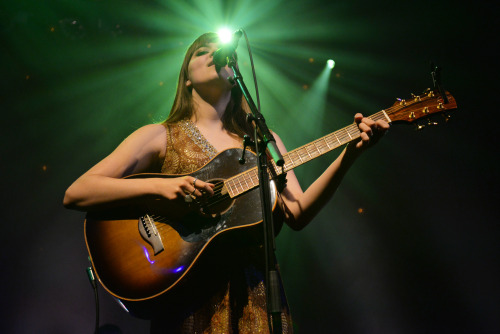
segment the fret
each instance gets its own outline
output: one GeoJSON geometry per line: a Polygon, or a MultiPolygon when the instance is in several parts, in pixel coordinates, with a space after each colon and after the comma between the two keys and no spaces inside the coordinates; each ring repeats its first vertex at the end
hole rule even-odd
{"type": "Polygon", "coordinates": [[[250,189],[250,188],[247,181],[248,179],[248,177],[244,177],[246,178],[243,178],[243,180],[245,183],[245,188],[246,190],[250,189]]]}
{"type": "Polygon", "coordinates": [[[295,154],[295,151],[291,151],[289,152],[288,152],[286,156],[288,157],[290,162],[291,162],[294,167],[295,165],[295,161],[294,161],[295,159],[293,158],[293,154],[295,154]]]}
{"type": "Polygon", "coordinates": [[[284,156],[285,161],[284,168],[285,166],[287,170],[290,170],[295,168],[301,164],[295,163],[297,162],[293,159],[292,154],[296,152],[292,151],[290,152],[289,152],[285,155],[284,156]]]}
{"type": "Polygon", "coordinates": [[[312,144],[310,144],[305,147],[307,147],[307,151],[310,159],[308,160],[311,160],[317,156],[316,150],[317,151],[314,145],[312,144]]]}
{"type": "Polygon", "coordinates": [[[341,142],[343,144],[345,144],[347,142],[345,132],[347,131],[344,129],[338,131],[338,135],[340,136],[341,142]]]}
{"type": "MultiPolygon", "coordinates": [[[[274,170],[274,175],[280,175],[293,169],[311,160],[329,152],[360,137],[360,132],[356,124],[352,124],[344,128],[340,129],[314,141],[289,152],[283,155],[284,161],[283,168],[276,166],[275,161],[270,161],[270,169],[274,170]]],[[[242,173],[224,181],[226,187],[229,194],[232,198],[241,194],[258,186],[259,184],[257,166],[242,173]]],[[[384,109],[383,110],[368,117],[375,121],[381,119],[391,122],[384,109]]]]}
{"type": "Polygon", "coordinates": [[[307,150],[307,148],[308,147],[304,146],[298,152],[301,158],[301,163],[305,163],[305,162],[309,161],[310,156],[307,150]]]}
{"type": "Polygon", "coordinates": [[[297,150],[296,152],[298,157],[299,157],[301,164],[303,163],[302,157],[299,151],[297,150]]]}
{"type": "Polygon", "coordinates": [[[303,147],[302,150],[305,151],[309,158],[309,160],[306,160],[306,162],[310,160],[311,157],[308,151],[307,145],[303,147]]]}
{"type": "Polygon", "coordinates": [[[254,182],[251,187],[247,181],[249,179],[248,174],[251,174],[247,171],[234,177],[225,182],[230,185],[230,197],[234,197],[245,192],[246,191],[255,187],[256,185],[254,182]]]}
{"type": "Polygon", "coordinates": [[[391,121],[391,120],[385,111],[386,110],[382,110],[381,112],[384,117],[386,121],[390,123],[391,121]]]}
{"type": "Polygon", "coordinates": [[[336,133],[334,132],[333,134],[338,142],[340,147],[342,144],[339,139],[336,133]]]}
{"type": "Polygon", "coordinates": [[[331,148],[326,139],[327,138],[323,138],[319,140],[322,142],[322,146],[320,147],[322,147],[321,154],[324,154],[330,151],[331,149],[331,148]]]}
{"type": "MultiPolygon", "coordinates": [[[[291,169],[295,167],[295,163],[294,163],[293,159],[292,159],[290,154],[287,154],[286,157],[289,158],[284,161],[288,160],[291,163],[293,167],[289,169],[291,169]]],[[[289,165],[288,161],[285,165],[286,166],[288,166],[289,165]]]]}
{"type": "Polygon", "coordinates": [[[346,132],[347,132],[351,140],[358,138],[360,135],[359,129],[354,125],[352,125],[346,128],[346,132]],[[351,136],[351,130],[352,132],[354,127],[355,131],[351,136]]]}
{"type": "Polygon", "coordinates": [[[338,142],[338,139],[334,139],[333,136],[334,138],[333,134],[330,135],[325,137],[325,142],[326,142],[329,149],[330,150],[334,149],[335,148],[339,146],[335,143],[338,142]]]}
{"type": "Polygon", "coordinates": [[[234,197],[238,195],[238,194],[235,188],[235,179],[237,178],[233,178],[229,180],[226,183],[229,189],[228,188],[230,196],[230,197],[234,197]]]}
{"type": "Polygon", "coordinates": [[[307,151],[310,159],[309,160],[313,159],[315,156],[315,151],[316,151],[312,144],[310,144],[305,147],[307,147],[307,151]]]}
{"type": "Polygon", "coordinates": [[[252,185],[254,186],[258,185],[258,183],[257,170],[252,169],[251,176],[252,185]]]}
{"type": "Polygon", "coordinates": [[[317,145],[317,141],[315,142],[312,143],[312,144],[316,150],[317,151],[317,155],[315,156],[317,156],[321,155],[321,151],[319,149],[317,145]]]}
{"type": "Polygon", "coordinates": [[[326,150],[326,152],[330,150],[331,149],[332,149],[328,143],[326,136],[323,140],[325,143],[327,147],[326,150]]]}
{"type": "Polygon", "coordinates": [[[284,162],[285,160],[284,166],[283,166],[286,171],[293,169],[295,166],[294,162],[293,161],[290,157],[290,152],[284,155],[283,156],[284,162]]]}
{"type": "Polygon", "coordinates": [[[287,166],[291,164],[293,166],[290,168],[295,168],[296,166],[295,162],[292,156],[294,152],[295,151],[290,151],[284,156],[285,160],[285,163],[287,166]]]}
{"type": "Polygon", "coordinates": [[[297,150],[295,150],[294,153],[296,158],[299,158],[297,159],[296,160],[296,165],[300,166],[301,165],[303,164],[303,160],[301,156],[299,151],[297,150]]]}
{"type": "Polygon", "coordinates": [[[317,140],[313,142],[314,145],[317,151],[318,156],[322,155],[323,152],[322,151],[323,145],[321,144],[321,140],[317,140]]]}
{"type": "Polygon", "coordinates": [[[234,178],[230,178],[224,182],[230,196],[231,197],[235,197],[237,195],[234,190],[233,187],[234,182],[234,178]]]}
{"type": "Polygon", "coordinates": [[[242,192],[241,175],[235,179],[235,183],[236,191],[237,193],[241,193],[242,192]],[[236,182],[237,180],[237,184],[236,182]]]}
{"type": "Polygon", "coordinates": [[[243,192],[247,190],[246,185],[246,178],[248,173],[246,173],[242,175],[239,179],[240,186],[241,190],[241,192],[243,192]]]}
{"type": "Polygon", "coordinates": [[[252,189],[255,183],[256,185],[258,182],[257,183],[253,181],[254,175],[253,170],[249,170],[251,171],[247,171],[245,179],[246,190],[252,189]]]}
{"type": "Polygon", "coordinates": [[[280,168],[275,164],[273,160],[269,160],[269,161],[271,164],[271,166],[273,170],[276,174],[278,173],[280,168]]]}

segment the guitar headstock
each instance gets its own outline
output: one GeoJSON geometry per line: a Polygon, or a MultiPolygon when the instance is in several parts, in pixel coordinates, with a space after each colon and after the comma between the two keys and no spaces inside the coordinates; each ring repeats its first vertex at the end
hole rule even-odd
{"type": "Polygon", "coordinates": [[[398,99],[398,101],[394,103],[392,107],[384,110],[392,122],[408,122],[410,123],[420,119],[428,117],[434,114],[447,112],[457,108],[456,102],[453,96],[449,92],[445,92],[448,102],[447,104],[437,90],[428,90],[427,92],[421,95],[417,96],[413,94],[411,98],[407,100],[398,99]]]}

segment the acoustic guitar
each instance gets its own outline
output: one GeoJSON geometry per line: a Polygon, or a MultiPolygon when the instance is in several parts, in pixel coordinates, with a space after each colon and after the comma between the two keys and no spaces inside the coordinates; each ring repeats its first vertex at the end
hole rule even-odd
{"type": "MultiPolygon", "coordinates": [[[[195,209],[181,211],[173,205],[138,205],[134,207],[121,207],[107,211],[87,213],[85,224],[85,240],[94,270],[103,287],[137,315],[147,317],[146,313],[141,314],[137,305],[147,304],[158,297],[177,305],[176,296],[188,293],[194,293],[194,289],[211,271],[210,261],[226,242],[257,239],[262,231],[262,223],[258,176],[255,155],[248,151],[245,165],[238,162],[242,149],[228,149],[220,153],[204,166],[190,175],[215,184],[215,195],[194,203],[195,209]]],[[[455,99],[447,91],[445,100],[437,91],[429,90],[423,94],[407,100],[397,100],[394,105],[369,117],[375,121],[381,119],[390,123],[411,122],[439,113],[450,111],[457,108],[455,99]]],[[[271,175],[278,176],[360,137],[360,132],[356,124],[352,124],[287,153],[283,157],[285,162],[282,168],[271,163],[271,175]]],[[[171,178],[183,175],[137,174],[126,178],[171,178]]],[[[277,195],[276,187],[272,186],[272,198],[275,208],[277,195]]]]}

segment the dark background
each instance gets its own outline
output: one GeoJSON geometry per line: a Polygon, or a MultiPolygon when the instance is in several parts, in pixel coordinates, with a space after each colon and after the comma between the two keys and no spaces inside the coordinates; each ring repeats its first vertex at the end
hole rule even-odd
{"type": "MultiPolygon", "coordinates": [[[[288,34],[286,44],[293,48],[310,49],[312,57],[335,49],[339,54],[334,82],[338,90],[328,96],[328,103],[343,111],[342,115],[325,114],[316,133],[302,136],[282,126],[281,118],[295,117],[286,111],[269,108],[271,126],[292,149],[297,142],[303,144],[349,123],[354,112],[374,112],[391,105],[395,99],[431,86],[429,59],[443,67],[443,84],[455,97],[459,106],[450,121],[416,132],[412,126],[393,126],[385,139],[358,160],[333,200],[306,230],[298,233],[285,229],[278,239],[278,254],[297,333],[499,333],[498,182],[496,163],[498,159],[498,118],[495,111],[497,65],[496,7],[485,2],[462,4],[445,1],[372,2],[364,0],[340,3],[316,0],[306,3],[277,1],[267,18],[275,17],[285,31],[317,28],[318,35],[288,34]],[[342,91],[349,92],[352,99],[342,99],[342,91]]],[[[114,52],[104,52],[109,44],[114,47],[166,37],[187,43],[207,29],[176,37],[175,29],[164,31],[134,18],[134,1],[22,1],[0,5],[0,34],[2,38],[1,125],[1,258],[2,333],[91,333],[94,325],[94,298],[84,270],[88,265],[83,233],[83,214],[66,210],[61,205],[65,189],[77,177],[112,150],[127,135],[139,126],[165,117],[169,109],[159,102],[173,92],[173,81],[166,81],[167,91],[157,87],[163,72],[142,72],[130,56],[146,62],[152,59],[160,63],[170,46],[137,54],[125,47],[114,52]],[[150,90],[142,84],[148,76],[156,79],[150,90]],[[120,68],[127,73],[136,66],[138,71],[122,79],[120,68]],[[71,23],[78,17],[82,28],[71,23]]],[[[112,324],[125,333],[147,333],[149,323],[129,316],[101,289],[101,324],[112,324]]],[[[335,152],[296,170],[304,188],[314,180],[334,157],[335,152]]],[[[158,1],[143,1],[141,6],[170,20],[172,14],[158,1]]],[[[279,55],[286,64],[305,67],[296,57],[279,55]]],[[[245,27],[252,43],[252,29],[262,32],[263,26],[245,27]]],[[[294,80],[293,69],[277,69],[294,80]]],[[[262,49],[267,41],[256,38],[262,49]]]]}

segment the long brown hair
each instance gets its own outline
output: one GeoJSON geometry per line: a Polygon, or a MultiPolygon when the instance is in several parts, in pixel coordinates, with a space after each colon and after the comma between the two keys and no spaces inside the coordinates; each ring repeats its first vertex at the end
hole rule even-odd
{"type": "MultiPolygon", "coordinates": [[[[171,124],[181,120],[191,118],[194,108],[192,96],[192,88],[185,86],[188,79],[188,69],[189,63],[195,51],[201,47],[206,46],[210,43],[218,42],[219,38],[216,33],[210,32],[198,37],[189,47],[185,55],[178,79],[176,93],[173,105],[168,117],[163,123],[166,124],[171,124]]],[[[246,134],[252,134],[253,128],[247,120],[247,115],[250,111],[246,100],[242,98],[241,90],[236,86],[231,89],[231,99],[227,106],[222,118],[223,125],[225,129],[242,137],[246,134]]]]}

